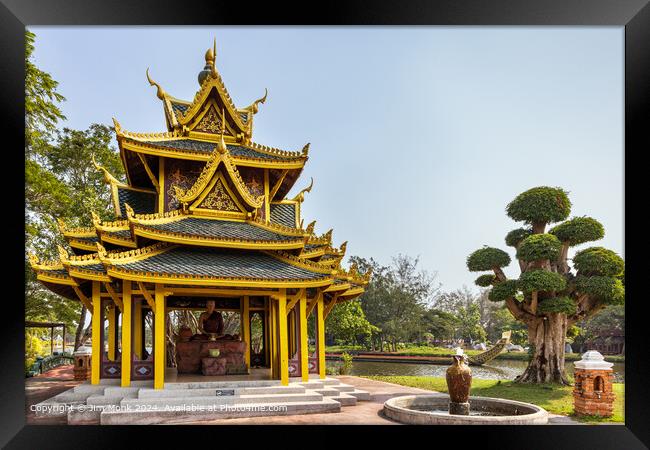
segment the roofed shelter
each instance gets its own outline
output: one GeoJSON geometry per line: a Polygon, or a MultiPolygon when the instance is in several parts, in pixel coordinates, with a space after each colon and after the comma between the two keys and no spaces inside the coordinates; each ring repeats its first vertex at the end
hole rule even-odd
{"type": "MultiPolygon", "coordinates": [[[[121,386],[129,386],[132,380],[154,379],[154,388],[164,388],[167,314],[174,309],[203,310],[211,299],[217,311],[240,313],[240,332],[206,339],[195,336],[184,344],[186,349],[199,348],[202,359],[210,348],[217,348],[227,355],[243,347],[243,365],[238,373],[249,373],[252,365],[268,368],[269,376],[287,385],[291,375],[307,380],[310,372],[325,378],[324,320],[336,303],[359,297],[371,274],[360,274],[354,266],[346,269],[340,265],[347,245],[333,246],[331,230],[321,235],[314,234],[314,221],[305,226],[300,207],[314,180],[294,198],[287,197],[307,162],[309,144],[297,151],[286,151],[253,142],[253,120],[267,94],[245,107],[236,108],[215,66],[216,46],[206,52],[205,65],[198,78],[200,88],[191,102],[170,96],[147,72],[147,78],[161,101],[168,130],[158,133],[129,133],[114,120],[120,154],[127,176],[124,184],[97,163],[112,194],[116,219],[105,222],[92,212],[93,227],[71,228],[59,222],[70,249],[61,248],[58,261],[42,261],[30,254],[30,262],[40,281],[55,293],[83,302],[92,314],[92,384],[99,384],[101,378],[121,378],[121,386]],[[308,354],[307,319],[313,313],[316,318],[316,353],[308,354]],[[261,331],[263,345],[252,346],[251,327],[261,331]],[[152,335],[152,351],[148,351],[145,344],[147,332],[152,335]]],[[[177,349],[178,358],[188,361],[188,350],[177,349]]],[[[228,359],[225,373],[232,373],[233,360],[228,359]]]]}

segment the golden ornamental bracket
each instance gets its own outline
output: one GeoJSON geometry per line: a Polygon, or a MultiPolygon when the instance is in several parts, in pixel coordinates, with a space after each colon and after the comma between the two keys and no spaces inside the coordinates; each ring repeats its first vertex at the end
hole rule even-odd
{"type": "Polygon", "coordinates": [[[69,261],[70,257],[67,251],[63,246],[59,244],[57,247],[59,255],[61,262],[65,262],[69,261]]]}
{"type": "Polygon", "coordinates": [[[159,84],[153,80],[152,79],[149,74],[149,68],[146,69],[146,74],[148,82],[149,82],[150,86],[156,86],[157,88],[157,92],[156,94],[159,99],[164,100],[166,94],[165,92],[159,84]]]}
{"type": "Polygon", "coordinates": [[[246,109],[252,111],[253,115],[257,113],[259,109],[258,105],[261,104],[259,103],[264,104],[267,98],[268,93],[268,89],[266,87],[264,96],[254,101],[252,104],[245,108],[246,109]]]}
{"type": "Polygon", "coordinates": [[[298,202],[301,203],[304,201],[304,197],[305,193],[311,192],[311,191],[313,187],[313,177],[311,177],[311,181],[308,187],[305,188],[300,191],[293,199],[293,200],[298,202]]]}

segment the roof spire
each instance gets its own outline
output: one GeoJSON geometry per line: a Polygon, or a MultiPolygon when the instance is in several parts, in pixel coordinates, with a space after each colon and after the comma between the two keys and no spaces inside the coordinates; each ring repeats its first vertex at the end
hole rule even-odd
{"type": "Polygon", "coordinates": [[[216,36],[213,42],[213,47],[208,49],[205,54],[205,61],[206,63],[203,69],[198,75],[198,79],[199,85],[202,85],[203,83],[208,77],[210,74],[213,78],[217,75],[215,62],[216,58],[216,36]]]}

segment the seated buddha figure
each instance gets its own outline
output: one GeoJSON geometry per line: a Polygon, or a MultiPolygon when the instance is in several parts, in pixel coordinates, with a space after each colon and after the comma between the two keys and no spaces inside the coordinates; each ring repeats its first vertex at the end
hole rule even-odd
{"type": "Polygon", "coordinates": [[[192,339],[208,339],[212,333],[218,338],[223,337],[224,324],[222,314],[215,310],[215,300],[208,300],[206,303],[206,311],[199,316],[198,323],[198,327],[201,334],[195,335],[192,339]]]}

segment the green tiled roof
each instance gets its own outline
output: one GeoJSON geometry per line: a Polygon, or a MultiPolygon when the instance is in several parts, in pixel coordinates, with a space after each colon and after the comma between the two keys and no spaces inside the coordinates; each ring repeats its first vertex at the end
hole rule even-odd
{"type": "Polygon", "coordinates": [[[139,225],[148,228],[168,232],[186,234],[204,238],[225,239],[253,240],[270,241],[285,241],[289,240],[294,241],[301,237],[282,235],[259,227],[248,223],[222,220],[207,219],[192,217],[188,217],[180,220],[166,223],[139,225]]]}
{"type": "MultiPolygon", "coordinates": [[[[187,150],[208,153],[212,153],[217,145],[215,142],[209,142],[190,139],[176,139],[172,140],[148,141],[142,141],[142,142],[159,147],[182,150],[187,150]]],[[[251,148],[237,145],[227,145],[230,154],[235,157],[245,157],[272,160],[292,159],[294,157],[289,157],[257,151],[251,148]]]]}
{"type": "Polygon", "coordinates": [[[304,268],[297,267],[266,254],[252,251],[230,250],[211,248],[192,248],[179,246],[165,252],[153,255],[145,259],[118,265],[117,267],[134,271],[149,272],[160,275],[171,275],[175,274],[227,278],[237,278],[264,279],[281,281],[286,280],[316,280],[328,277],[328,275],[314,272],[304,268]]]}
{"type": "Polygon", "coordinates": [[[296,227],[295,216],[295,206],[292,204],[275,204],[271,203],[270,208],[271,222],[277,223],[289,227],[294,228],[296,227]]]}
{"type": "Polygon", "coordinates": [[[118,197],[120,208],[119,214],[123,217],[126,217],[126,211],[123,205],[127,202],[136,214],[147,214],[154,213],[156,209],[156,194],[152,193],[137,191],[122,187],[118,187],[118,197]]]}

